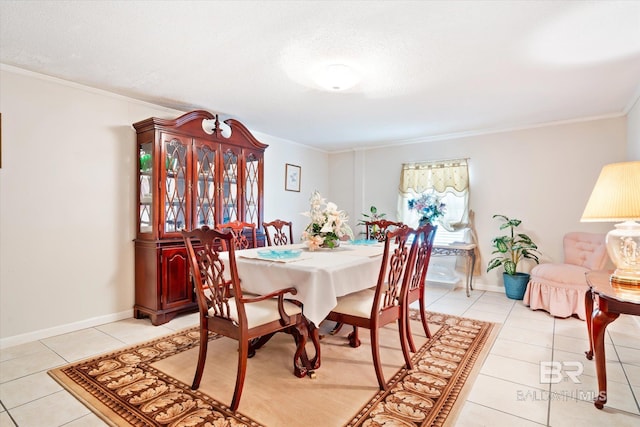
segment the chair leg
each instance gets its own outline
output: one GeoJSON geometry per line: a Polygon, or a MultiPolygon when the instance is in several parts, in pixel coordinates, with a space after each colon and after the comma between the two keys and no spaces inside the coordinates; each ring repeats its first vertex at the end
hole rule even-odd
{"type": "Polygon", "coordinates": [[[264,336],[257,338],[253,339],[250,341],[248,357],[251,358],[255,355],[256,351],[266,344],[275,334],[276,333],[271,333],[264,336]]]}
{"type": "Polygon", "coordinates": [[[205,327],[201,327],[200,336],[200,346],[198,359],[196,371],[193,382],[191,387],[192,391],[198,389],[200,384],[206,359],[208,343],[208,331],[205,327]]]}
{"type": "Polygon", "coordinates": [[[349,343],[351,347],[356,348],[360,346],[361,345],[361,341],[359,339],[358,327],[357,326],[353,326],[353,330],[348,336],[349,343]]]}
{"type": "Polygon", "coordinates": [[[409,339],[407,335],[409,319],[408,321],[408,313],[405,313],[405,315],[401,315],[398,320],[398,325],[400,338],[400,342],[407,369],[413,369],[413,366],[410,353],[408,343],[407,345],[409,339]]]}
{"type": "Polygon", "coordinates": [[[249,342],[246,340],[240,340],[239,343],[238,360],[237,375],[235,388],[233,398],[230,407],[231,411],[236,411],[239,405],[246,373],[247,362],[248,356],[249,342]]]}
{"type": "Polygon", "coordinates": [[[345,323],[338,322],[330,332],[330,335],[336,335],[341,329],[344,324],[345,323]]]}
{"type": "Polygon", "coordinates": [[[429,339],[432,337],[427,323],[426,314],[425,300],[424,295],[424,291],[423,289],[422,295],[419,300],[420,312],[421,319],[424,331],[427,338],[429,339]]]}
{"type": "MultiPolygon", "coordinates": [[[[420,314],[421,322],[426,336],[429,340],[432,336],[427,322],[426,313],[425,302],[424,297],[419,299],[420,314]]],[[[406,322],[406,327],[408,340],[410,351],[415,353],[416,349],[411,330],[411,323],[407,309],[406,322]]]]}
{"type": "Polygon", "coordinates": [[[408,317],[408,311],[406,314],[406,319],[405,326],[407,339],[409,347],[411,352],[416,352],[416,348],[414,343],[413,336],[411,329],[411,322],[409,318],[408,317]]]}
{"type": "Polygon", "coordinates": [[[373,328],[370,330],[371,340],[371,344],[373,360],[375,370],[380,389],[381,390],[386,390],[387,386],[383,376],[382,367],[380,359],[379,346],[379,339],[378,328],[373,328]]]}

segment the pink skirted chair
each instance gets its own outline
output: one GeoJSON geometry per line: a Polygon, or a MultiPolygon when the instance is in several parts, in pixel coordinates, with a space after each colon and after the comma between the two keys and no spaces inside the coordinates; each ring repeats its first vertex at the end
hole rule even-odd
{"type": "Polygon", "coordinates": [[[542,309],[556,317],[565,318],[576,314],[580,319],[586,320],[584,295],[588,289],[585,273],[592,270],[601,270],[606,266],[608,259],[605,242],[605,234],[581,232],[570,232],[565,235],[563,240],[564,256],[564,263],[549,263],[536,265],[531,271],[530,279],[522,302],[533,310],[542,309]]]}

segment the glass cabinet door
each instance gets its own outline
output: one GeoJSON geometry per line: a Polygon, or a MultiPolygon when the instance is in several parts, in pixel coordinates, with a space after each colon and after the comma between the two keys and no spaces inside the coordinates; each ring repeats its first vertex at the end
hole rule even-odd
{"type": "Polygon", "coordinates": [[[222,183],[222,222],[226,223],[230,221],[234,221],[239,220],[238,211],[238,189],[237,184],[238,180],[239,166],[238,162],[239,158],[238,153],[228,148],[224,153],[223,158],[222,183]]]}
{"type": "Polygon", "coordinates": [[[189,144],[175,137],[169,137],[163,141],[163,146],[165,173],[166,178],[164,191],[165,195],[164,200],[164,233],[177,233],[185,227],[188,219],[187,214],[187,156],[189,144]]]}
{"type": "Polygon", "coordinates": [[[244,212],[244,221],[258,224],[259,220],[259,201],[260,197],[259,188],[259,169],[260,159],[253,153],[249,153],[246,157],[245,161],[244,176],[243,206],[244,212]]]}
{"type": "Polygon", "coordinates": [[[195,169],[195,184],[197,188],[195,193],[194,228],[199,228],[206,225],[213,229],[216,225],[215,216],[215,205],[217,185],[216,178],[216,164],[215,166],[216,151],[209,146],[196,143],[195,169]]]}
{"type": "Polygon", "coordinates": [[[138,190],[139,204],[139,217],[138,219],[139,233],[151,233],[153,230],[152,188],[153,190],[153,142],[147,142],[149,143],[139,144],[139,184],[138,190]]]}

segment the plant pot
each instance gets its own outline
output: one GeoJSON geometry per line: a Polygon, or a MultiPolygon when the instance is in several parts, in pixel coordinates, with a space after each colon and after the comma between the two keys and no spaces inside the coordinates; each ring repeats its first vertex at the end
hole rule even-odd
{"type": "Polygon", "coordinates": [[[505,290],[506,296],[511,299],[518,300],[522,300],[524,296],[530,277],[529,273],[522,273],[518,272],[513,275],[503,273],[503,279],[505,290]]]}

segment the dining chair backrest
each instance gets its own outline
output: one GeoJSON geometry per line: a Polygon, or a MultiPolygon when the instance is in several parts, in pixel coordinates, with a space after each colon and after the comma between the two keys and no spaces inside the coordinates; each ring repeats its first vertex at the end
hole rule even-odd
{"type": "MultiPolygon", "coordinates": [[[[257,247],[257,239],[256,224],[252,223],[237,221],[238,220],[219,224],[216,225],[216,229],[220,231],[230,230],[232,233],[234,238],[232,242],[237,250],[257,247]],[[251,240],[247,237],[247,233],[251,235],[251,240]]],[[[225,249],[229,246],[223,246],[225,249]]]]}
{"type": "Polygon", "coordinates": [[[417,245],[415,263],[411,277],[408,291],[410,295],[409,300],[410,303],[418,299],[418,297],[423,289],[427,273],[437,228],[437,226],[428,223],[418,228],[416,233],[417,245]]]}
{"type": "Polygon", "coordinates": [[[416,250],[416,231],[408,227],[404,226],[385,232],[384,247],[380,270],[371,314],[371,318],[378,316],[384,317],[385,311],[396,310],[401,307],[406,300],[409,282],[413,269],[416,250]]]}
{"type": "Polygon", "coordinates": [[[205,226],[199,229],[195,229],[190,232],[183,231],[188,256],[192,271],[199,310],[202,316],[213,316],[221,321],[225,321],[233,324],[236,320],[241,329],[244,325],[246,318],[242,301],[242,291],[240,287],[235,259],[235,246],[232,242],[235,238],[232,232],[222,232],[205,226]],[[219,246],[227,248],[228,254],[229,274],[225,274],[225,264],[220,257],[219,246]],[[231,312],[231,307],[235,307],[237,314],[231,312]],[[232,304],[229,299],[236,299],[232,304]]]}
{"type": "Polygon", "coordinates": [[[279,219],[269,222],[264,222],[263,224],[268,246],[277,246],[291,244],[293,243],[292,222],[279,219]]]}
{"type": "MultiPolygon", "coordinates": [[[[408,282],[406,300],[407,307],[415,301],[419,301],[420,314],[420,318],[426,337],[430,339],[431,335],[427,320],[425,296],[425,282],[437,228],[437,226],[427,223],[417,229],[415,239],[415,254],[412,272],[408,278],[408,282]]],[[[406,321],[407,331],[407,338],[411,351],[415,353],[416,349],[411,330],[411,324],[408,317],[406,321]]],[[[406,316],[410,315],[407,309],[406,316]]]]}
{"type": "Polygon", "coordinates": [[[391,231],[397,228],[402,228],[407,226],[401,222],[399,222],[381,219],[382,220],[369,221],[365,221],[366,235],[367,240],[371,239],[375,239],[381,242],[385,240],[387,231],[391,231]]]}

